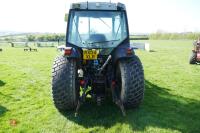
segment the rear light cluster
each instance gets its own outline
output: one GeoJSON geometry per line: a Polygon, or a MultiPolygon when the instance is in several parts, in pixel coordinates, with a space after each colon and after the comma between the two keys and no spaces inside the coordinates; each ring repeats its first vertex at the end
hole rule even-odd
{"type": "Polygon", "coordinates": [[[70,47],[66,47],[64,50],[64,55],[71,55],[72,53],[72,48],[70,47]]]}
{"type": "Polygon", "coordinates": [[[116,84],[116,81],[112,81],[112,86],[113,88],[116,84]]]}
{"type": "MultiPolygon", "coordinates": [[[[64,55],[71,55],[72,53],[72,47],[66,47],[64,50],[64,55]]],[[[127,48],[126,51],[127,56],[128,55],[132,55],[133,53],[133,48],[127,48]]]]}
{"type": "Polygon", "coordinates": [[[80,86],[83,87],[84,87],[85,83],[86,83],[85,80],[80,80],[80,86]]]}
{"type": "Polygon", "coordinates": [[[128,48],[126,52],[127,55],[132,55],[133,53],[133,48],[128,48]]]}

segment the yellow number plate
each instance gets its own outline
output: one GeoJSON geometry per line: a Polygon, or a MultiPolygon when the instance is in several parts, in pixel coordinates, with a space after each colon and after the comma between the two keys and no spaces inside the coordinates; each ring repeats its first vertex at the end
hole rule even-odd
{"type": "Polygon", "coordinates": [[[88,50],[84,49],[83,52],[83,59],[86,60],[96,60],[99,52],[98,50],[88,50]]]}

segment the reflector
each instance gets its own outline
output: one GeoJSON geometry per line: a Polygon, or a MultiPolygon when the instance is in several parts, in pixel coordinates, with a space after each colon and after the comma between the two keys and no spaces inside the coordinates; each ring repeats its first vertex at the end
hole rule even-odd
{"type": "Polygon", "coordinates": [[[72,51],[72,49],[65,49],[64,51],[64,55],[71,55],[72,51]]]}
{"type": "Polygon", "coordinates": [[[132,48],[128,48],[127,51],[127,55],[132,55],[132,48]]]}

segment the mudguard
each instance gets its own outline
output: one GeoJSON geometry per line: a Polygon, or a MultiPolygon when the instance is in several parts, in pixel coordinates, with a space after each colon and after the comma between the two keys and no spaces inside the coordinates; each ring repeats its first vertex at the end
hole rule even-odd
{"type": "Polygon", "coordinates": [[[125,46],[122,45],[117,47],[113,50],[112,55],[112,59],[115,64],[119,59],[126,58],[130,58],[134,56],[135,54],[134,50],[133,50],[134,49],[129,46],[125,45],[125,46]],[[127,49],[132,49],[132,53],[133,54],[127,54],[127,49]]]}

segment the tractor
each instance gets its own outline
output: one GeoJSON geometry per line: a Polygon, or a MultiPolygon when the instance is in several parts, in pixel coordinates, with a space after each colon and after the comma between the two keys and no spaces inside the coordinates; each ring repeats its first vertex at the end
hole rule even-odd
{"type": "Polygon", "coordinates": [[[125,109],[138,107],[143,100],[145,87],[144,80],[144,75],[142,63],[130,45],[128,23],[125,5],[121,3],[101,2],[81,2],[79,3],[72,3],[69,12],[67,19],[66,44],[62,49],[60,55],[55,59],[52,70],[52,94],[55,107],[61,112],[70,110],[74,110],[76,116],[81,105],[83,105],[87,97],[88,96],[93,98],[97,105],[101,105],[108,95],[121,110],[123,115],[126,115],[125,109]]]}
{"type": "Polygon", "coordinates": [[[194,47],[192,51],[192,54],[189,61],[190,64],[195,64],[200,63],[200,38],[194,42],[193,45],[194,47]]]}

